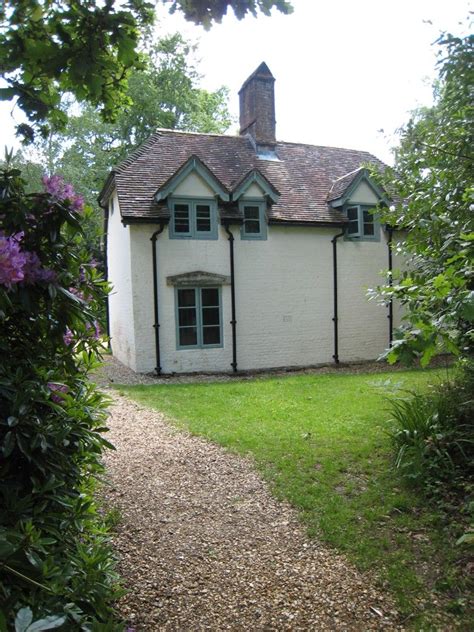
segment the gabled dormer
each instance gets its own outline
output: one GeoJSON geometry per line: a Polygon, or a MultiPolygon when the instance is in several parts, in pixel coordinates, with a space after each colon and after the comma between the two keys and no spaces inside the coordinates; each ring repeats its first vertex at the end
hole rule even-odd
{"type": "Polygon", "coordinates": [[[261,173],[258,169],[253,169],[235,186],[232,192],[232,200],[238,204],[242,220],[241,239],[258,240],[266,239],[267,235],[267,210],[268,206],[278,201],[280,194],[275,188],[261,173]]]}
{"type": "Polygon", "coordinates": [[[361,167],[335,180],[328,195],[328,204],[332,207],[341,210],[347,218],[346,238],[353,239],[371,240],[376,241],[380,239],[380,224],[375,209],[381,205],[388,205],[389,202],[385,192],[374,182],[366,168],[361,167]]]}
{"type": "Polygon", "coordinates": [[[155,195],[155,201],[167,200],[170,216],[170,227],[169,232],[170,238],[183,239],[217,239],[217,227],[218,223],[217,208],[217,201],[227,202],[231,199],[228,190],[197,156],[191,156],[177,171],[173,176],[159,188],[155,195]]]}

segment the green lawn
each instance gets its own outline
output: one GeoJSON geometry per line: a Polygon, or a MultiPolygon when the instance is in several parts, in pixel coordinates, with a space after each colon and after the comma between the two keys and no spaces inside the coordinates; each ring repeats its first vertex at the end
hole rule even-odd
{"type": "Polygon", "coordinates": [[[163,411],[173,423],[240,453],[251,455],[278,497],[287,499],[299,510],[311,536],[319,537],[344,553],[361,568],[372,570],[395,595],[402,611],[416,629],[438,629],[449,623],[442,613],[457,606],[445,593],[442,607],[430,606],[430,591],[435,587],[451,588],[449,579],[455,553],[437,516],[423,507],[422,501],[402,485],[392,467],[388,433],[390,426],[386,397],[397,389],[427,388],[429,383],[437,381],[443,371],[417,371],[372,374],[319,374],[270,377],[210,383],[129,387],[119,386],[120,390],[142,403],[163,411]]]}

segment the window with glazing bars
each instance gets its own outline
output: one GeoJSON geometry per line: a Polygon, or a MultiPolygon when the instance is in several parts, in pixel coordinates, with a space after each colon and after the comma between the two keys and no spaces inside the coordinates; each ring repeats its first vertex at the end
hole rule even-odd
{"type": "Polygon", "coordinates": [[[353,205],[346,208],[348,223],[346,233],[347,237],[354,237],[370,239],[378,239],[378,225],[373,211],[373,207],[365,205],[353,205]]]}
{"type": "Polygon", "coordinates": [[[177,348],[193,348],[216,347],[222,346],[222,326],[220,288],[196,288],[176,288],[177,325],[177,348]]]}
{"type": "Polygon", "coordinates": [[[177,200],[172,202],[172,215],[170,225],[170,237],[175,238],[217,239],[217,215],[215,201],[201,201],[177,200]]]}

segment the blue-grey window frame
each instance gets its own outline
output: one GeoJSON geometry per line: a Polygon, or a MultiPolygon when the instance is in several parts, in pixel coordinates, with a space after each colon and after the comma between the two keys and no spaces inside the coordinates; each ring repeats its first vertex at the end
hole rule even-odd
{"type": "Polygon", "coordinates": [[[223,348],[224,344],[223,337],[223,323],[222,300],[222,290],[220,286],[213,285],[211,286],[184,286],[175,286],[175,312],[176,334],[176,350],[210,349],[215,348],[223,348]],[[197,312],[196,319],[197,339],[198,341],[196,345],[180,345],[179,327],[179,312],[178,291],[183,289],[190,290],[194,290],[196,300],[196,294],[198,290],[196,305],[197,312]],[[203,344],[202,305],[201,291],[205,289],[217,289],[219,301],[219,320],[220,344],[203,344]]]}
{"type": "Polygon", "coordinates": [[[376,207],[370,204],[350,203],[344,204],[344,210],[346,217],[348,213],[349,208],[358,208],[358,234],[350,234],[346,232],[345,236],[345,240],[370,241],[380,241],[380,224],[377,213],[373,213],[376,207]],[[372,213],[374,228],[374,235],[364,235],[363,230],[363,223],[364,225],[363,215],[364,211],[371,211],[372,213]]]}
{"type": "Polygon", "coordinates": [[[239,201],[239,207],[242,214],[243,220],[241,228],[241,240],[266,240],[267,236],[266,207],[265,202],[260,199],[245,198],[239,201]],[[244,210],[246,206],[258,207],[259,211],[260,232],[256,233],[245,233],[245,219],[244,210]]]}
{"type": "Polygon", "coordinates": [[[218,240],[218,229],[217,206],[216,200],[211,198],[201,198],[181,196],[170,199],[170,205],[171,219],[169,225],[169,237],[172,239],[189,239],[214,240],[218,240]],[[174,209],[177,204],[186,204],[189,208],[190,231],[186,233],[175,232],[175,220],[174,209]],[[196,206],[201,205],[209,205],[210,209],[210,231],[197,231],[197,215],[196,206]]]}

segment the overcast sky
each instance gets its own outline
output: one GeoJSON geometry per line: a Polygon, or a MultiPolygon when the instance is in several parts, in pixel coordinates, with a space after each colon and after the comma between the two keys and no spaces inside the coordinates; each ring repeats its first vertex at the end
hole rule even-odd
{"type": "MultiPolygon", "coordinates": [[[[200,71],[203,76],[202,86],[210,90],[226,84],[230,89],[230,109],[234,116],[238,116],[238,91],[244,80],[265,60],[275,78],[277,138],[281,140],[368,150],[386,161],[390,161],[390,148],[396,142],[394,131],[406,121],[410,110],[431,102],[431,82],[435,76],[436,48],[431,45],[443,29],[458,33],[467,31],[467,17],[474,4],[467,0],[381,0],[291,0],[295,10],[291,16],[284,16],[275,11],[272,17],[247,18],[240,22],[230,15],[208,32],[187,23],[179,15],[167,16],[163,9],[159,10],[159,32],[163,34],[179,31],[199,44],[200,71]]],[[[2,145],[12,142],[7,108],[2,107],[2,145]]]]}

